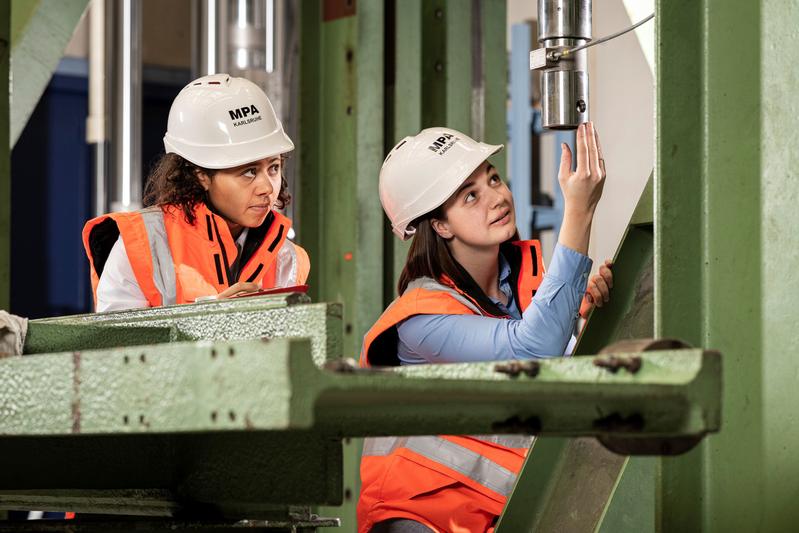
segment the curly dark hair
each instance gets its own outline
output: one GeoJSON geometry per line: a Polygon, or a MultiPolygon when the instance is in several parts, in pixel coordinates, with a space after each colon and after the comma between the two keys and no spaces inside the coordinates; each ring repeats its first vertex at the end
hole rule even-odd
{"type": "MultiPolygon", "coordinates": [[[[198,173],[203,172],[212,180],[217,171],[201,167],[190,162],[175,153],[168,153],[161,156],[154,164],[148,178],[145,190],[143,202],[146,207],[156,205],[160,207],[174,206],[182,210],[186,221],[193,225],[196,221],[194,210],[196,206],[206,200],[207,195],[198,178],[198,173]]],[[[281,187],[274,207],[281,209],[289,205],[291,198],[286,180],[281,168],[281,187]]],[[[285,162],[286,156],[281,156],[281,161],[285,162]]]]}

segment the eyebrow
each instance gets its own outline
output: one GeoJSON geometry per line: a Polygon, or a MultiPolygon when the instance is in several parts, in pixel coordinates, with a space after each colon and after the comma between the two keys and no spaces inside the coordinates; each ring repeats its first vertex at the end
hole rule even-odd
{"type": "MultiPolygon", "coordinates": [[[[230,171],[233,172],[250,168],[257,166],[257,162],[253,162],[245,164],[230,168],[230,171]]],[[[266,163],[269,165],[280,162],[281,164],[283,159],[279,156],[275,156],[266,160],[266,163]]]]}
{"type": "Polygon", "coordinates": [[[460,188],[456,191],[455,196],[459,196],[463,191],[470,187],[474,185],[474,180],[472,179],[467,179],[467,180],[460,188]]]}

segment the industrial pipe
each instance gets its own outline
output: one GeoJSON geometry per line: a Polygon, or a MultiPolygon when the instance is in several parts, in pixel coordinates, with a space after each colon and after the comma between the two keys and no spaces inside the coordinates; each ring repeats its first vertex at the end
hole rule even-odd
{"type": "Polygon", "coordinates": [[[115,107],[119,114],[116,123],[117,128],[114,141],[116,170],[115,177],[117,181],[112,206],[113,211],[126,211],[138,209],[141,205],[142,189],[141,160],[141,99],[142,95],[141,66],[141,3],[135,0],[121,0],[118,6],[120,10],[118,19],[120,24],[117,32],[119,60],[118,94],[120,99],[115,107]]]}
{"type": "Polygon", "coordinates": [[[108,196],[106,183],[107,167],[107,138],[106,125],[107,117],[106,94],[106,39],[105,0],[92,0],[89,12],[89,78],[88,101],[89,113],[86,124],[86,141],[92,147],[93,165],[94,199],[93,206],[95,217],[108,211],[108,196]]]}

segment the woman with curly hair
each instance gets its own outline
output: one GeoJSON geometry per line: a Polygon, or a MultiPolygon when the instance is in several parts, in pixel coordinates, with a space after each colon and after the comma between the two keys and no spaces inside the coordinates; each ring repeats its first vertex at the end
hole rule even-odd
{"type": "Polygon", "coordinates": [[[284,156],[294,148],[265,93],[250,81],[220,73],[195,80],[183,89],[172,104],[164,143],[166,151],[150,173],[145,192],[145,210],[104,215],[87,222],[82,234],[90,265],[97,312],[195,302],[204,299],[225,298],[244,292],[305,284],[310,264],[305,250],[286,239],[292,222],[274,209],[284,208],[290,200],[283,172],[284,156]]]}

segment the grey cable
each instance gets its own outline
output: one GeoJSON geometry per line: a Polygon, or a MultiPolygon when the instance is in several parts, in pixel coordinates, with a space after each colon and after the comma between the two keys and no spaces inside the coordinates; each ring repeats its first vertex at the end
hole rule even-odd
{"type": "Polygon", "coordinates": [[[552,54],[554,59],[556,60],[581,50],[606,42],[622,35],[635,29],[650,20],[654,18],[655,14],[653,12],[652,14],[633,25],[623,30],[577,47],[560,52],[556,52],[552,54]]]}

